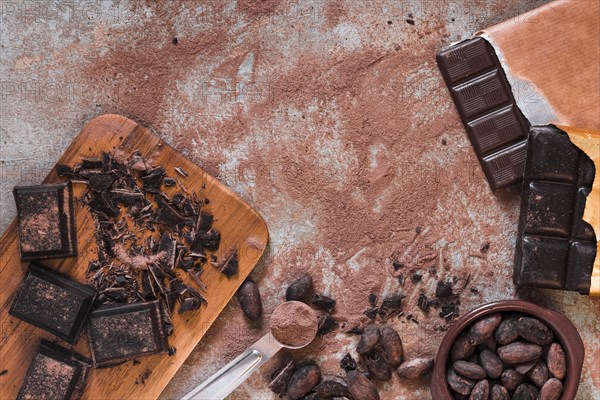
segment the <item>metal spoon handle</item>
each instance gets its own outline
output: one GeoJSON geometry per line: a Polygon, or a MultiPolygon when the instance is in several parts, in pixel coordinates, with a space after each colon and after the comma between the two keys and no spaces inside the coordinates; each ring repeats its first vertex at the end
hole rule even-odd
{"type": "Polygon", "coordinates": [[[222,368],[216,373],[204,382],[188,393],[182,400],[222,400],[234,390],[242,383],[256,370],[283,347],[268,333],[260,339],[240,355],[222,368]]]}

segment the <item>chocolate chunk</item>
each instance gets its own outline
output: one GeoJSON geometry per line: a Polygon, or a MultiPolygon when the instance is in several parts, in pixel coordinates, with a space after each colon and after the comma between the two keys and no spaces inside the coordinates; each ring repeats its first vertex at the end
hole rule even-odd
{"type": "Polygon", "coordinates": [[[92,199],[89,201],[88,205],[93,211],[104,213],[107,217],[114,218],[118,217],[121,211],[119,207],[114,204],[109,194],[102,192],[104,193],[96,193],[92,195],[92,199]]]}
{"type": "Polygon", "coordinates": [[[213,220],[214,218],[212,214],[203,211],[200,215],[199,218],[200,218],[199,223],[198,230],[201,232],[205,232],[209,230],[212,226],[213,220]]]}
{"type": "Polygon", "coordinates": [[[80,398],[84,390],[91,361],[54,343],[42,339],[28,369],[16,400],[38,399],[75,400],[80,398]]]}
{"type": "Polygon", "coordinates": [[[382,307],[396,310],[400,309],[402,305],[401,304],[402,300],[407,296],[404,295],[395,295],[384,298],[382,302],[382,307]]]}
{"type": "Polygon", "coordinates": [[[310,392],[318,383],[321,377],[321,373],[319,367],[314,364],[306,364],[295,371],[288,384],[286,394],[290,400],[298,400],[310,392]]]}
{"type": "Polygon", "coordinates": [[[89,189],[96,192],[104,192],[110,189],[116,178],[116,176],[112,173],[105,174],[100,174],[94,175],[89,178],[88,185],[89,189]]]}
{"type": "Polygon", "coordinates": [[[218,231],[214,229],[210,229],[210,230],[206,232],[199,232],[196,238],[202,246],[204,248],[211,251],[217,251],[220,245],[221,236],[218,231]]]}
{"type": "Polygon", "coordinates": [[[437,298],[447,298],[451,296],[452,296],[453,292],[452,283],[449,281],[438,281],[435,294],[437,298]]]}
{"type": "Polygon", "coordinates": [[[286,392],[288,384],[294,371],[294,367],[295,365],[294,360],[291,360],[274,378],[269,385],[269,387],[274,393],[282,395],[286,392]]]}
{"type": "Polygon", "coordinates": [[[356,361],[353,358],[348,352],[342,359],[340,362],[340,368],[341,368],[346,371],[355,370],[357,367],[356,361]]]}
{"type": "Polygon", "coordinates": [[[163,180],[163,184],[167,187],[172,187],[176,185],[176,180],[172,178],[168,177],[165,177],[163,180]]]}
{"type": "Polygon", "coordinates": [[[260,293],[257,285],[251,280],[246,280],[240,287],[237,292],[237,298],[241,308],[245,315],[252,321],[260,319],[262,312],[262,303],[260,293]]]}
{"type": "Polygon", "coordinates": [[[590,225],[582,219],[587,195],[591,189],[590,177],[594,177],[594,165],[586,154],[571,143],[567,134],[553,125],[541,127],[532,127],[529,136],[520,215],[513,277],[514,283],[518,285],[577,291],[588,294],[591,281],[591,273],[596,252],[596,239],[590,225]]]}
{"type": "Polygon", "coordinates": [[[371,307],[375,307],[377,305],[378,299],[377,295],[373,294],[370,294],[368,297],[368,301],[371,306],[371,307]]]}
{"type": "Polygon", "coordinates": [[[165,170],[161,167],[157,167],[148,171],[147,175],[143,176],[140,178],[143,183],[143,191],[150,193],[159,193],[162,182],[165,174],[165,170]]]}
{"type": "Polygon", "coordinates": [[[88,328],[91,351],[95,367],[101,367],[113,365],[145,355],[166,352],[168,348],[167,339],[162,325],[160,305],[158,301],[127,304],[117,304],[105,305],[91,312],[89,316],[88,328]]]}
{"type": "Polygon", "coordinates": [[[424,293],[421,293],[418,298],[417,305],[422,311],[428,311],[429,307],[429,301],[427,297],[424,293]]]}
{"type": "Polygon", "coordinates": [[[304,301],[306,298],[312,286],[312,277],[309,275],[303,275],[303,276],[291,283],[286,290],[286,301],[304,301]]]}
{"type": "Polygon", "coordinates": [[[173,229],[179,224],[183,222],[184,218],[174,207],[167,203],[160,203],[158,214],[156,218],[156,222],[167,226],[173,229]]]}
{"type": "Polygon", "coordinates": [[[16,294],[10,309],[9,314],[47,331],[72,344],[76,343],[93,303],[96,293],[93,287],[86,285],[36,264],[30,263],[29,268],[16,294]]]}
{"type": "Polygon", "coordinates": [[[378,400],[380,399],[377,388],[375,386],[364,374],[356,370],[352,370],[347,372],[346,379],[347,386],[350,393],[350,397],[353,399],[370,400],[378,400]]]}
{"type": "Polygon", "coordinates": [[[201,301],[198,298],[194,297],[190,297],[183,299],[180,304],[180,306],[178,312],[180,314],[190,311],[199,309],[201,305],[201,301]]]}
{"type": "Polygon", "coordinates": [[[328,314],[322,314],[318,319],[318,327],[317,334],[321,336],[325,335],[334,331],[338,328],[339,324],[328,314]]]}
{"type": "Polygon", "coordinates": [[[219,268],[219,271],[224,274],[227,278],[231,278],[238,273],[238,261],[237,250],[230,250],[229,254],[225,256],[219,268]]]}
{"type": "Polygon", "coordinates": [[[329,313],[331,313],[331,312],[335,306],[336,302],[331,298],[321,294],[315,293],[312,298],[311,303],[316,307],[329,313]]]}
{"type": "Polygon", "coordinates": [[[77,255],[77,245],[72,188],[70,183],[59,184],[15,187],[13,191],[17,209],[19,242],[22,260],[68,257],[73,257],[77,255]]]}

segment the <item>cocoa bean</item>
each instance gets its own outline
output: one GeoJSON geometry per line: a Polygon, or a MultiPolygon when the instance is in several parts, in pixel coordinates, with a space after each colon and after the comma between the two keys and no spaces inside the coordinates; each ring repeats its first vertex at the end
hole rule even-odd
{"type": "Polygon", "coordinates": [[[469,397],[469,400],[489,400],[489,389],[490,391],[489,382],[486,380],[482,380],[478,382],[477,382],[473,388],[469,397]]]}
{"type": "Polygon", "coordinates": [[[508,390],[501,385],[497,384],[496,384],[492,386],[490,396],[490,400],[510,400],[510,396],[508,390]]]}
{"type": "Polygon", "coordinates": [[[384,356],[389,365],[393,368],[398,367],[402,363],[403,359],[403,347],[401,339],[398,333],[392,327],[385,326],[380,329],[381,341],[384,356]]]}
{"type": "Polygon", "coordinates": [[[554,337],[552,331],[542,322],[535,318],[527,317],[520,317],[517,321],[516,326],[518,334],[524,339],[528,341],[542,346],[551,343],[554,337]]]}
{"type": "Polygon", "coordinates": [[[321,398],[317,393],[313,392],[310,393],[300,399],[301,400],[321,400],[321,398]]]}
{"type": "Polygon", "coordinates": [[[486,372],[488,377],[495,379],[499,378],[501,375],[503,370],[503,366],[502,362],[495,353],[488,349],[483,349],[479,355],[479,360],[481,365],[486,372]]]}
{"type": "Polygon", "coordinates": [[[548,368],[544,362],[540,360],[535,365],[527,374],[527,375],[531,381],[536,387],[541,388],[550,377],[548,368]]]}
{"type": "Polygon", "coordinates": [[[501,373],[501,382],[504,387],[509,391],[513,391],[525,380],[525,376],[518,373],[513,369],[508,369],[501,373]]]}
{"type": "Polygon", "coordinates": [[[307,274],[301,277],[293,282],[289,285],[286,291],[286,301],[304,301],[306,298],[312,286],[312,277],[307,274]]]}
{"type": "Polygon", "coordinates": [[[475,384],[474,381],[467,378],[462,377],[456,373],[451,366],[447,371],[447,382],[450,388],[457,393],[465,396],[469,395],[475,384]]]}
{"type": "Polygon", "coordinates": [[[297,400],[308,394],[319,382],[321,375],[319,367],[314,364],[306,364],[298,369],[291,377],[287,387],[286,395],[291,400],[297,400]]]}
{"type": "Polygon", "coordinates": [[[452,362],[459,360],[465,360],[469,358],[474,352],[476,346],[470,345],[469,339],[468,332],[463,332],[454,342],[451,348],[450,354],[450,358],[452,362]]]}
{"type": "Polygon", "coordinates": [[[478,346],[478,347],[483,348],[487,348],[495,352],[497,349],[497,343],[494,337],[494,335],[490,335],[483,343],[478,346]]]}
{"type": "Polygon", "coordinates": [[[524,342],[517,341],[498,348],[497,353],[500,359],[506,364],[512,365],[524,363],[537,359],[542,355],[542,347],[538,345],[524,342]]]}
{"type": "Polygon", "coordinates": [[[517,340],[519,335],[517,331],[515,326],[517,319],[515,318],[509,318],[503,320],[499,325],[494,334],[495,339],[499,345],[505,345],[513,342],[517,340]]]}
{"type": "Polygon", "coordinates": [[[380,399],[377,388],[375,386],[364,374],[356,370],[352,370],[347,372],[346,378],[346,382],[351,398],[357,400],[378,400],[380,399]]]}
{"type": "Polygon", "coordinates": [[[293,373],[294,367],[294,362],[292,359],[279,373],[271,382],[268,387],[276,394],[285,394],[286,390],[287,390],[287,386],[293,373]]]}
{"type": "Polygon", "coordinates": [[[348,387],[344,384],[340,382],[332,380],[326,380],[321,383],[314,389],[315,391],[321,399],[328,399],[334,397],[348,397],[349,395],[348,387]]]}
{"type": "Polygon", "coordinates": [[[412,379],[416,379],[424,377],[431,369],[434,364],[434,360],[430,358],[416,358],[411,360],[403,362],[396,370],[398,375],[403,378],[412,379]]]}
{"type": "Polygon", "coordinates": [[[562,394],[563,388],[563,384],[559,379],[555,378],[551,378],[543,385],[540,391],[540,400],[558,400],[562,394]]]}
{"type": "Polygon", "coordinates": [[[474,346],[478,345],[482,343],[490,336],[491,336],[499,325],[502,319],[502,315],[498,313],[494,313],[484,317],[478,320],[473,324],[469,330],[469,340],[470,344],[474,346]]]}
{"type": "Polygon", "coordinates": [[[538,361],[536,360],[530,362],[516,365],[514,368],[518,373],[524,375],[528,372],[536,365],[538,361]]]}
{"type": "Polygon", "coordinates": [[[379,329],[375,326],[368,326],[364,331],[357,345],[356,349],[359,354],[363,355],[372,350],[376,346],[380,339],[380,333],[379,329]]]}
{"type": "Polygon", "coordinates": [[[557,343],[553,343],[550,347],[548,351],[547,358],[547,366],[551,375],[556,378],[561,380],[565,378],[566,372],[566,361],[565,354],[561,345],[557,343]]]}
{"type": "Polygon", "coordinates": [[[539,391],[533,386],[524,382],[523,384],[519,385],[515,391],[513,395],[512,400],[537,400],[539,395],[539,391]]]}
{"type": "Polygon", "coordinates": [[[485,370],[479,365],[474,363],[463,361],[455,361],[452,365],[456,373],[466,378],[477,380],[481,380],[485,378],[487,374],[485,370]]]}
{"type": "Polygon", "coordinates": [[[252,321],[260,319],[262,312],[262,304],[259,290],[256,284],[250,280],[246,280],[240,287],[237,292],[237,298],[241,308],[245,315],[252,321]]]}
{"type": "Polygon", "coordinates": [[[368,369],[375,377],[381,381],[387,381],[391,379],[391,371],[390,367],[379,350],[373,350],[363,355],[363,360],[368,369]]]}

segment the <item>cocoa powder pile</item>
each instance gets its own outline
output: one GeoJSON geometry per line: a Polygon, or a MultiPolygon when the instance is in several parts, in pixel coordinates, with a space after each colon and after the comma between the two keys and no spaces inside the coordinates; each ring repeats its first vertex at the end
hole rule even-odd
{"type": "Polygon", "coordinates": [[[287,346],[297,347],[306,345],[314,339],[317,331],[317,318],[315,313],[310,307],[303,303],[295,301],[289,301],[282,304],[276,308],[271,317],[271,332],[274,338],[279,342],[287,346]]]}

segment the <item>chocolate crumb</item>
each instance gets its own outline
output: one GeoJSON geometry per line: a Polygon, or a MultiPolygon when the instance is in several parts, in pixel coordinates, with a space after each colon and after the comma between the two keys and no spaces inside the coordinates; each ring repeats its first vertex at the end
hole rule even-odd
{"type": "Polygon", "coordinates": [[[2,376],[8,373],[8,371],[9,370],[5,369],[1,371],[0,372],[0,376],[2,376]]]}
{"type": "Polygon", "coordinates": [[[453,295],[453,290],[452,285],[450,281],[438,281],[435,294],[437,298],[447,298],[453,295]]]}

